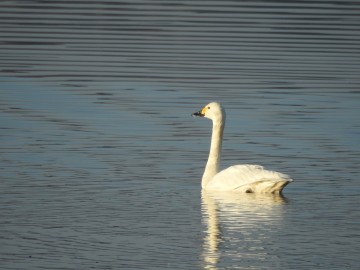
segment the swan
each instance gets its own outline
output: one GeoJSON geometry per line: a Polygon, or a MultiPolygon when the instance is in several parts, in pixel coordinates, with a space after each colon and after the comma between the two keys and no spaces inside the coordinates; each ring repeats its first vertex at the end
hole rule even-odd
{"type": "Polygon", "coordinates": [[[216,191],[233,191],[251,193],[281,193],[284,187],[293,180],[288,175],[274,171],[266,170],[263,166],[246,164],[242,165],[233,165],[226,169],[219,171],[221,155],[222,142],[226,116],[225,110],[219,102],[211,102],[204,107],[199,111],[192,114],[195,117],[204,117],[212,120],[213,125],[212,132],[210,150],[209,155],[203,175],[201,185],[203,190],[216,191]]]}

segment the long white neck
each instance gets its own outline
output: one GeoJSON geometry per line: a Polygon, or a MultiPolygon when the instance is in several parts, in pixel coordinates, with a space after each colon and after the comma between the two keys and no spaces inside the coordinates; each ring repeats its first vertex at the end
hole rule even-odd
{"type": "Polygon", "coordinates": [[[213,121],[213,126],[212,133],[210,150],[208,159],[202,179],[202,188],[205,188],[208,182],[219,172],[221,156],[222,141],[224,126],[224,122],[226,121],[213,121]]]}

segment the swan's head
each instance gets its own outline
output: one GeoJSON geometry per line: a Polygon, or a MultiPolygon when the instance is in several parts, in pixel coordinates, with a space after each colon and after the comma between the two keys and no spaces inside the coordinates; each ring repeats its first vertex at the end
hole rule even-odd
{"type": "Polygon", "coordinates": [[[222,125],[225,121],[225,111],[221,104],[217,102],[211,102],[205,106],[199,111],[192,114],[194,116],[204,117],[210,119],[214,122],[217,123],[222,123],[222,125]]]}

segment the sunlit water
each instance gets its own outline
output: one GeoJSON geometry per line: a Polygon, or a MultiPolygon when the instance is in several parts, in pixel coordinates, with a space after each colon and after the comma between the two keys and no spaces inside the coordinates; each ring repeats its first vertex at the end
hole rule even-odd
{"type": "Polygon", "coordinates": [[[360,264],[359,156],[360,146],[360,89],[360,1],[302,1],[294,3],[278,1],[1,1],[0,10],[0,269],[357,269],[360,264]],[[208,152],[211,123],[206,120],[190,118],[190,114],[212,100],[220,100],[228,111],[223,153],[223,167],[238,163],[256,163],[291,175],[295,181],[285,188],[284,197],[201,193],[200,181],[208,152]]]}

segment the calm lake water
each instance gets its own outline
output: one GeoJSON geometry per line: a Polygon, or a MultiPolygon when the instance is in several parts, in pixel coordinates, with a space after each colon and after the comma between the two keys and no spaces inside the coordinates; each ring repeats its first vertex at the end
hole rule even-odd
{"type": "Polygon", "coordinates": [[[360,139],[360,1],[117,1],[113,0],[87,1],[0,1],[0,269],[313,269],[358,269],[360,262],[360,139]],[[221,101],[227,111],[222,167],[240,163],[261,164],[271,169],[290,174],[295,181],[284,189],[284,196],[261,196],[253,194],[209,194],[201,192],[200,181],[208,153],[211,124],[208,120],[191,118],[190,114],[213,100],[221,101]]]}

